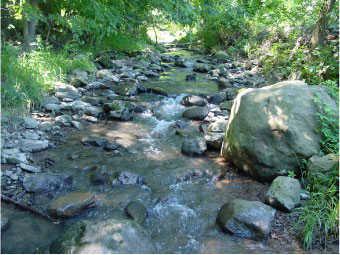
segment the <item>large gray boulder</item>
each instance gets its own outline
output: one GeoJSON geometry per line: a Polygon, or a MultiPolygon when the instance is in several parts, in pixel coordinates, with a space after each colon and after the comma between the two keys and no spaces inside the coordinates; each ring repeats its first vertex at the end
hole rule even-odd
{"type": "Polygon", "coordinates": [[[309,159],[307,163],[307,180],[311,183],[315,182],[312,180],[315,178],[326,178],[324,179],[330,178],[331,175],[333,170],[339,162],[339,155],[333,154],[327,154],[329,155],[321,156],[315,155],[310,158],[309,159]]]}
{"type": "Polygon", "coordinates": [[[271,226],[271,224],[276,212],[276,210],[269,206],[257,201],[248,201],[239,199],[235,199],[222,206],[218,214],[217,219],[217,223],[221,228],[222,230],[233,234],[238,236],[260,240],[267,239],[271,226]]]}
{"type": "Polygon", "coordinates": [[[80,221],[73,225],[58,239],[53,242],[49,250],[50,253],[59,253],[64,254],[68,253],[81,254],[136,254],[155,253],[156,249],[147,231],[133,221],[129,220],[124,220],[111,219],[97,222],[84,220],[85,221],[80,221]]]}
{"type": "Polygon", "coordinates": [[[207,149],[206,141],[202,138],[195,138],[193,139],[188,139],[183,142],[182,145],[181,149],[182,153],[183,153],[189,156],[199,156],[203,154],[207,149]]]}
{"type": "Polygon", "coordinates": [[[299,160],[307,159],[319,150],[319,145],[320,135],[314,131],[318,126],[318,108],[313,99],[317,93],[325,99],[332,109],[337,112],[337,108],[336,104],[328,94],[327,88],[320,86],[310,86],[300,81],[285,81],[266,87],[259,89],[248,89],[240,93],[235,100],[232,109],[226,132],[222,153],[225,159],[232,162],[238,167],[260,180],[271,180],[280,175],[281,170],[298,172],[300,171],[299,160]]]}
{"type": "Polygon", "coordinates": [[[39,140],[21,139],[18,144],[19,148],[22,152],[38,152],[49,148],[49,143],[47,140],[41,141],[39,140]]]}
{"type": "Polygon", "coordinates": [[[265,199],[266,203],[282,211],[291,212],[294,208],[300,204],[300,200],[301,188],[300,182],[296,179],[289,177],[282,176],[278,176],[272,183],[268,191],[265,199]]]}

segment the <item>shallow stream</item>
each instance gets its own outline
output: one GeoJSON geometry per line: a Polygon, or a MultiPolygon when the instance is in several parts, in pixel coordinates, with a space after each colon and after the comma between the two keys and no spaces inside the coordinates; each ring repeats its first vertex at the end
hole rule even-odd
{"type": "MultiPolygon", "coordinates": [[[[219,208],[228,201],[237,198],[257,200],[257,191],[268,187],[231,168],[223,159],[217,151],[210,151],[203,157],[187,157],[179,151],[184,138],[175,134],[175,130],[172,126],[176,120],[180,120],[185,107],[180,104],[182,98],[188,94],[211,94],[218,91],[216,83],[199,73],[196,82],[185,82],[185,76],[192,73],[192,68],[173,68],[157,81],[149,81],[142,85],[147,87],[162,86],[171,96],[167,97],[151,94],[143,94],[136,97],[136,102],[147,107],[148,112],[137,114],[133,121],[102,121],[97,124],[88,124],[84,131],[76,131],[68,134],[64,143],[53,150],[48,151],[40,156],[42,161],[49,157],[57,162],[51,167],[50,171],[73,175],[72,191],[86,190],[96,194],[98,202],[96,207],[66,221],[66,227],[81,219],[97,220],[115,217],[127,218],[123,208],[131,201],[139,201],[148,208],[148,216],[143,226],[151,235],[159,253],[301,253],[296,244],[283,244],[272,239],[265,242],[257,242],[223,233],[215,222],[219,208]],[[138,174],[143,177],[146,185],[117,185],[111,186],[99,185],[95,186],[90,184],[91,166],[104,166],[113,171],[126,171],[138,174]],[[80,139],[89,135],[107,138],[111,142],[121,144],[120,155],[116,156],[99,148],[81,145],[80,139]],[[221,172],[225,175],[225,179],[219,180],[221,172]]],[[[41,247],[46,247],[65,230],[65,226],[53,224],[24,211],[19,211],[8,205],[2,203],[2,210],[7,210],[12,217],[12,226],[2,236],[2,253],[32,253],[41,247]]],[[[36,203],[45,210],[55,198],[66,194],[69,190],[50,195],[36,196],[36,203]]],[[[203,136],[199,129],[200,122],[189,121],[190,134],[194,137],[203,136]]],[[[193,62],[200,57],[184,51],[169,54],[183,54],[193,62]]]]}

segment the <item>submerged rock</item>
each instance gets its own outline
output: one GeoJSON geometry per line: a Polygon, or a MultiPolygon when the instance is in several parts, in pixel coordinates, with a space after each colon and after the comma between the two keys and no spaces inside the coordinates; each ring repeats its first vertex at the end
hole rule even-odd
{"type": "Polygon", "coordinates": [[[96,137],[92,136],[88,136],[90,137],[83,137],[81,140],[82,144],[86,146],[89,146],[102,147],[108,144],[110,142],[105,138],[96,137]]]}
{"type": "Polygon", "coordinates": [[[87,209],[95,206],[95,195],[86,191],[76,191],[78,192],[73,192],[59,198],[53,202],[49,208],[49,212],[51,216],[56,217],[70,217],[80,213],[87,209]]]}
{"type": "Polygon", "coordinates": [[[271,224],[276,212],[276,210],[269,206],[257,201],[248,201],[239,199],[235,199],[222,206],[218,214],[217,219],[217,223],[221,228],[222,230],[238,236],[260,240],[267,239],[271,226],[271,224]]]}
{"type": "Polygon", "coordinates": [[[187,155],[192,156],[199,156],[204,154],[204,153],[207,149],[206,141],[202,138],[195,138],[193,139],[188,139],[186,140],[182,143],[181,152],[187,155]]]}
{"type": "Polygon", "coordinates": [[[1,223],[1,231],[4,231],[8,229],[11,225],[11,219],[7,216],[2,214],[0,219],[1,223]]]}
{"type": "Polygon", "coordinates": [[[207,64],[203,64],[204,63],[200,64],[196,64],[194,68],[193,67],[193,71],[202,73],[206,73],[210,71],[211,69],[211,67],[207,64]]]}
{"type": "Polygon", "coordinates": [[[69,187],[72,185],[73,177],[69,175],[55,174],[44,173],[41,173],[37,174],[33,174],[26,176],[23,182],[23,186],[27,192],[41,193],[48,192],[56,190],[60,190],[64,188],[69,187]]]}
{"type": "Polygon", "coordinates": [[[141,177],[137,174],[125,171],[122,171],[115,173],[113,182],[111,183],[114,185],[115,185],[119,184],[124,185],[143,184],[143,178],[141,177]]]}
{"type": "Polygon", "coordinates": [[[287,212],[291,212],[294,208],[300,204],[300,200],[301,188],[300,182],[296,179],[290,177],[280,176],[275,178],[270,187],[268,191],[265,199],[266,203],[276,208],[287,212]]]}
{"type": "Polygon", "coordinates": [[[59,238],[53,242],[49,250],[50,253],[59,253],[63,254],[67,253],[82,254],[126,254],[137,253],[141,254],[148,253],[155,253],[156,249],[147,231],[133,221],[127,220],[108,219],[108,220],[96,222],[92,221],[80,221],[73,225],[59,238]]]}

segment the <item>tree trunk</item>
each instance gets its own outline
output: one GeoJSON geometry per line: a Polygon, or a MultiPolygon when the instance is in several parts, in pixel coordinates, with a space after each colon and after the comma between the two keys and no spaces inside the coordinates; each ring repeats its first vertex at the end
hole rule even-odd
{"type": "Polygon", "coordinates": [[[332,10],[333,7],[335,3],[335,0],[325,0],[325,1],[320,11],[319,18],[312,33],[311,42],[311,48],[309,49],[313,50],[318,46],[322,46],[324,42],[325,35],[328,23],[328,15],[332,10]]]}
{"type": "MultiPolygon", "coordinates": [[[[36,29],[38,22],[38,18],[36,14],[31,16],[27,17],[27,13],[26,16],[24,20],[24,30],[25,46],[26,50],[31,50],[33,45],[33,43],[36,37],[36,29]]],[[[35,9],[38,8],[38,1],[40,0],[29,0],[28,3],[30,4],[31,8],[35,9]]]]}

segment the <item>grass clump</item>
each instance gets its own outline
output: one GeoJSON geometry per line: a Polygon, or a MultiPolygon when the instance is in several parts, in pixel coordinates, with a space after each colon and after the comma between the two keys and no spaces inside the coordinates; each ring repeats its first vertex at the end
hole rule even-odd
{"type": "Polygon", "coordinates": [[[66,45],[61,51],[54,51],[51,47],[42,45],[41,40],[38,40],[38,46],[33,50],[29,52],[22,52],[21,49],[11,46],[2,46],[1,67],[2,71],[1,78],[1,106],[6,112],[13,113],[19,113],[28,112],[30,108],[38,105],[44,97],[48,95],[53,83],[59,81],[65,81],[66,75],[76,69],[90,70],[95,66],[89,59],[90,54],[83,53],[81,57],[76,57],[76,53],[70,53],[70,46],[66,45]]]}

